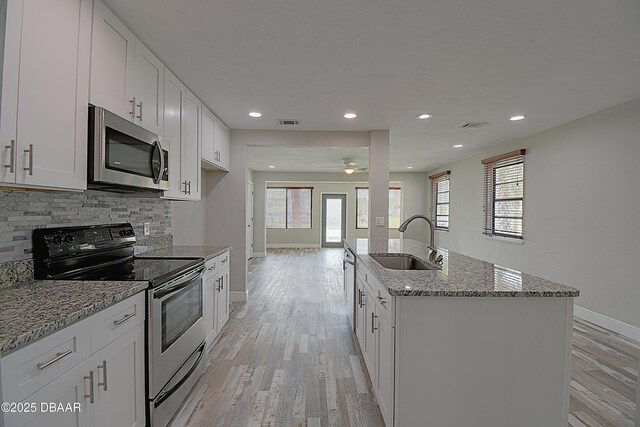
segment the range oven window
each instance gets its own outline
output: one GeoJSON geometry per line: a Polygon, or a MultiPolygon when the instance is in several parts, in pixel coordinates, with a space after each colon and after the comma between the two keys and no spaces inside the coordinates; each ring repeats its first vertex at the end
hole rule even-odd
{"type": "Polygon", "coordinates": [[[162,352],[164,352],[190,328],[194,324],[202,317],[202,280],[197,280],[191,285],[185,288],[174,295],[167,298],[162,302],[162,352]]]}
{"type": "MultiPolygon", "coordinates": [[[[158,152],[154,153],[154,145],[148,143],[132,137],[109,127],[105,127],[106,137],[106,145],[105,168],[113,170],[150,178],[154,178],[153,173],[160,169],[160,158],[158,152]]],[[[165,165],[168,165],[168,151],[162,150],[165,157],[165,165]]],[[[163,176],[163,180],[167,180],[168,176],[163,176]]]]}

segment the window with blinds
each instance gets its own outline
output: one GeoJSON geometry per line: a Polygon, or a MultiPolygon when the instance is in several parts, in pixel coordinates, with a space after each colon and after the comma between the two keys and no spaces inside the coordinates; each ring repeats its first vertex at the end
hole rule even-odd
{"type": "Polygon", "coordinates": [[[484,235],[523,239],[524,170],[524,156],[527,150],[521,149],[482,160],[484,167],[484,229],[484,235]]]}
{"type": "Polygon", "coordinates": [[[431,206],[431,217],[436,229],[441,230],[449,230],[449,223],[450,207],[449,203],[450,199],[450,170],[429,176],[431,184],[431,196],[432,201],[431,206]]]}

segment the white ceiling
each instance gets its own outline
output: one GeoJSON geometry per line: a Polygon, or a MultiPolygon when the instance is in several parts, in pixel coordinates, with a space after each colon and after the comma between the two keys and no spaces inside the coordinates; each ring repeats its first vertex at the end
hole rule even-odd
{"type": "Polygon", "coordinates": [[[466,156],[484,147],[529,135],[640,96],[640,2],[636,0],[456,0],[442,1],[334,0],[312,1],[286,0],[194,0],[187,2],[163,0],[105,0],[108,5],[158,57],[233,129],[282,129],[275,120],[285,118],[301,119],[299,130],[391,130],[391,170],[403,170],[409,164],[423,171],[466,156]],[[491,124],[481,129],[460,129],[466,121],[487,121],[491,124]],[[509,122],[507,117],[518,112],[527,116],[523,122],[509,122]],[[436,117],[422,121],[414,119],[421,112],[434,112],[436,117]],[[252,119],[246,114],[253,109],[263,112],[262,119],[252,119]],[[358,118],[349,122],[341,116],[348,111],[357,112],[358,118]],[[461,150],[451,148],[456,143],[465,144],[461,150]]]}

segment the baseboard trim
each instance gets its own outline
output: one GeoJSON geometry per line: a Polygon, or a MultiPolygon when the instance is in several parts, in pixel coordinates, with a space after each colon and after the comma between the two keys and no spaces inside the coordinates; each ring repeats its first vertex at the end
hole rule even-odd
{"type": "Polygon", "coordinates": [[[252,254],[252,258],[265,257],[266,257],[266,252],[253,252],[252,254]]]}
{"type": "Polygon", "coordinates": [[[235,291],[230,291],[229,294],[229,298],[231,302],[246,302],[248,299],[248,291],[239,291],[241,292],[235,291]]]}
{"type": "Polygon", "coordinates": [[[595,324],[599,326],[634,340],[640,342],[640,328],[620,321],[607,316],[576,305],[574,307],[574,315],[577,317],[595,324]]]}
{"type": "Polygon", "coordinates": [[[267,248],[321,248],[321,244],[299,244],[292,243],[288,244],[266,244],[267,248]]]}

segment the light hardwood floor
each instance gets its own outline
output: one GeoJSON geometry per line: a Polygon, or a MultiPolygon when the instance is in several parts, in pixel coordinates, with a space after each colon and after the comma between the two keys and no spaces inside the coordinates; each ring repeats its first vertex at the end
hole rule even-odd
{"type": "MultiPolygon", "coordinates": [[[[282,249],[270,251],[268,257],[254,259],[249,262],[249,302],[234,305],[229,322],[209,355],[207,370],[194,389],[188,403],[173,423],[173,427],[230,426],[383,426],[382,418],[371,389],[371,385],[353,335],[347,325],[342,283],[342,249],[282,249]]],[[[573,372],[571,385],[570,426],[632,426],[635,408],[635,386],[640,345],[596,326],[576,319],[574,330],[573,372]]]]}

